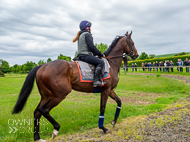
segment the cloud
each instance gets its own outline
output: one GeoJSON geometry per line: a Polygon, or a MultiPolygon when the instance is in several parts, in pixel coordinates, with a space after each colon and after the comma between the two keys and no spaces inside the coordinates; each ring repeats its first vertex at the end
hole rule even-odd
{"type": "Polygon", "coordinates": [[[18,64],[23,64],[29,61],[33,61],[37,63],[40,60],[47,60],[47,58],[51,58],[55,60],[59,54],[73,57],[77,48],[77,43],[72,43],[72,41],[79,29],[79,23],[83,20],[88,20],[92,22],[92,32],[95,43],[104,43],[109,45],[117,35],[124,35],[128,31],[133,31],[132,38],[139,53],[144,52],[148,54],[155,54],[157,55],[162,54],[177,53],[185,51],[185,52],[189,51],[190,41],[189,43],[190,34],[189,15],[190,11],[189,7],[190,5],[190,1],[182,0],[180,2],[171,0],[144,0],[146,1],[138,0],[131,0],[127,1],[123,0],[118,1],[114,0],[104,1],[99,0],[95,1],[75,0],[70,1],[54,0],[55,1],[35,0],[32,1],[28,0],[23,1],[19,0],[0,0],[1,4],[0,9],[0,59],[8,61],[11,65],[18,64]]]}

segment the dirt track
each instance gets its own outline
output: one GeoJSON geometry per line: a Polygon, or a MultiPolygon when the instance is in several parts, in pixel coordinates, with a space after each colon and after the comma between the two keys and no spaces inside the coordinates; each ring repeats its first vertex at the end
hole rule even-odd
{"type": "MultiPolygon", "coordinates": [[[[102,131],[97,128],[91,129],[93,130],[86,131],[83,133],[76,134],[65,136],[60,136],[55,139],[50,141],[58,142],[71,141],[96,141],[100,142],[107,141],[119,141],[124,142],[122,141],[131,142],[137,141],[154,142],[166,142],[170,141],[175,142],[185,142],[190,141],[190,97],[188,97],[181,101],[175,103],[169,106],[161,112],[151,114],[151,115],[147,116],[129,117],[125,119],[120,123],[116,124],[117,125],[113,128],[112,129],[111,124],[106,125],[106,129],[107,127],[112,132],[108,134],[103,134],[102,131]]],[[[173,75],[165,75],[164,73],[163,77],[166,77],[181,80],[185,82],[186,83],[190,83],[190,77],[179,76],[173,75]]],[[[156,75],[154,74],[139,74],[134,73],[137,75],[156,75]]]]}

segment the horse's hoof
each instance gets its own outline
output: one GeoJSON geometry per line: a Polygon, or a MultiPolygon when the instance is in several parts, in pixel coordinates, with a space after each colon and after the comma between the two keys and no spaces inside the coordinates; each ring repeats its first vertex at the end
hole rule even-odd
{"type": "Polygon", "coordinates": [[[108,134],[112,132],[107,129],[104,133],[104,134],[108,134]]]}
{"type": "Polygon", "coordinates": [[[116,123],[114,120],[110,123],[112,123],[112,127],[114,127],[116,123]]]}
{"type": "Polygon", "coordinates": [[[57,136],[59,131],[58,131],[54,129],[52,133],[52,139],[53,139],[57,136]]]}
{"type": "Polygon", "coordinates": [[[104,127],[101,127],[103,128],[99,128],[103,130],[104,134],[112,133],[110,131],[104,127]]]}
{"type": "Polygon", "coordinates": [[[34,141],[36,142],[48,142],[46,140],[40,139],[38,140],[34,141]]]}

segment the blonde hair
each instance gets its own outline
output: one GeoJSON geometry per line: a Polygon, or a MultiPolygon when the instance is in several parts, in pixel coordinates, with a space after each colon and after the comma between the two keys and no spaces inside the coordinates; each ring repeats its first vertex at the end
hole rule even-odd
{"type": "Polygon", "coordinates": [[[79,35],[80,31],[79,30],[76,36],[73,40],[73,42],[75,42],[79,39],[79,35]]]}

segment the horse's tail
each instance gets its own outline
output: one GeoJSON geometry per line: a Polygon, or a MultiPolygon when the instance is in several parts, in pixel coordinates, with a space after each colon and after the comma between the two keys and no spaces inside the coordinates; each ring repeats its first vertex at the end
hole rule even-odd
{"type": "Polygon", "coordinates": [[[27,100],[27,99],[31,92],[33,87],[35,76],[36,78],[36,73],[41,66],[42,65],[38,66],[37,66],[32,69],[29,73],[26,78],[23,86],[20,92],[20,94],[16,104],[13,109],[12,114],[16,114],[22,111],[23,108],[27,100]]]}

